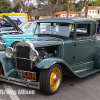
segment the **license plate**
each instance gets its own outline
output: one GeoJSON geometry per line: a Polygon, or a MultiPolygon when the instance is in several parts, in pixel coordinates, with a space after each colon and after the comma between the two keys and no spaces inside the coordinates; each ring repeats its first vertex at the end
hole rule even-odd
{"type": "Polygon", "coordinates": [[[35,72],[31,72],[23,71],[22,73],[22,77],[25,79],[27,79],[35,81],[36,79],[36,73],[35,72]]]}

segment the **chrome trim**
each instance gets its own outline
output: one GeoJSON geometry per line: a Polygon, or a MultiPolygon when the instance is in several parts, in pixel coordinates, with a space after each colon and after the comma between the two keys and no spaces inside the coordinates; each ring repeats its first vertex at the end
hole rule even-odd
{"type": "Polygon", "coordinates": [[[14,57],[12,58],[22,59],[29,60],[32,61],[30,59],[18,57],[14,57]]]}
{"type": "Polygon", "coordinates": [[[76,73],[82,72],[88,70],[92,68],[88,68],[86,69],[79,70],[77,71],[73,71],[76,73]]]}
{"type": "Polygon", "coordinates": [[[29,42],[24,40],[24,41],[16,43],[16,46],[20,45],[23,46],[28,46],[32,49],[35,49],[33,44],[29,42]]]}
{"type": "Polygon", "coordinates": [[[40,82],[31,82],[30,80],[26,80],[25,82],[25,80],[17,79],[9,77],[8,77],[1,75],[0,76],[0,80],[6,82],[19,85],[32,88],[39,89],[40,89],[40,82]]]}
{"type": "Polygon", "coordinates": [[[7,49],[6,48],[6,43],[4,43],[0,42],[0,51],[3,50],[7,49]]]}
{"type": "MultiPolygon", "coordinates": [[[[85,64],[90,63],[89,61],[87,62],[83,62],[72,64],[70,64],[71,68],[73,66],[81,65],[85,64]]],[[[90,61],[93,62],[95,61],[90,61]]]]}
{"type": "Polygon", "coordinates": [[[22,77],[22,71],[18,70],[15,70],[21,75],[22,77]]]}
{"type": "MultiPolygon", "coordinates": [[[[28,38],[32,39],[34,37],[22,37],[24,38],[20,37],[13,37],[15,39],[23,39],[23,38],[27,39],[28,38]]],[[[6,37],[6,39],[10,39],[11,37],[6,37]]]]}

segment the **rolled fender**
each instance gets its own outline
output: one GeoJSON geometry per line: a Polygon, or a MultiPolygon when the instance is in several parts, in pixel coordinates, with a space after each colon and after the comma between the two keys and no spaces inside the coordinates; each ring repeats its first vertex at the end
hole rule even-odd
{"type": "Polygon", "coordinates": [[[75,76],[80,77],[80,76],[75,73],[71,68],[70,65],[68,65],[63,59],[52,57],[54,58],[47,58],[36,64],[36,67],[40,69],[47,69],[51,67],[52,65],[57,64],[61,64],[65,65],[60,67],[62,68],[63,67],[65,72],[69,72],[70,70],[71,74],[77,75],[75,76]]]}
{"type": "Polygon", "coordinates": [[[15,59],[14,58],[10,58],[10,59],[6,57],[5,52],[6,51],[2,51],[1,53],[0,51],[0,62],[2,65],[5,77],[6,76],[7,76],[14,70],[15,66],[15,59]]]}

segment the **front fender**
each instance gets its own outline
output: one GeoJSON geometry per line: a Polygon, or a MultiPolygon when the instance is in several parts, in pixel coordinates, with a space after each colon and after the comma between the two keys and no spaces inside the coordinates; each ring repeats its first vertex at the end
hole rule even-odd
{"type": "Polygon", "coordinates": [[[40,62],[36,64],[36,67],[40,69],[47,69],[51,67],[51,66],[55,64],[59,64],[61,67],[63,71],[64,72],[68,74],[77,76],[78,77],[82,78],[83,77],[74,72],[75,71],[71,69],[73,68],[69,67],[71,66],[67,64],[63,59],[57,58],[47,58],[45,59],[40,62]]]}
{"type": "Polygon", "coordinates": [[[57,63],[62,63],[66,65],[67,66],[69,66],[65,61],[59,58],[47,58],[43,60],[36,65],[37,68],[42,69],[47,69],[51,67],[53,65],[57,63]]]}
{"type": "Polygon", "coordinates": [[[63,59],[52,57],[54,58],[47,58],[43,60],[36,65],[37,68],[42,69],[47,69],[54,65],[55,64],[59,64],[61,67],[63,72],[68,74],[71,75],[75,75],[79,77],[76,73],[73,73],[75,72],[71,69],[70,65],[68,65],[63,59]]]}
{"type": "MultiPolygon", "coordinates": [[[[10,59],[6,57],[5,52],[5,51],[1,52],[0,53],[0,62],[2,65],[5,77],[6,76],[7,76],[12,72],[14,71],[15,67],[15,59],[14,58],[10,58],[10,59]]],[[[1,67],[1,66],[0,65],[0,67],[1,67]]]]}

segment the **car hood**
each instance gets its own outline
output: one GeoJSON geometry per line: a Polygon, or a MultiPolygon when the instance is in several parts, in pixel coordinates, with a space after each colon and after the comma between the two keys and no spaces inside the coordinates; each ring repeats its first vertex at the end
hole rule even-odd
{"type": "Polygon", "coordinates": [[[16,23],[11,20],[8,16],[4,15],[3,16],[8,20],[6,21],[10,21],[9,22],[17,31],[22,32],[23,32],[16,24],[16,23]]]}
{"type": "Polygon", "coordinates": [[[29,40],[27,41],[33,44],[35,48],[36,47],[41,47],[55,45],[59,45],[63,43],[62,39],[53,37],[37,37],[37,38],[29,40]]]}

